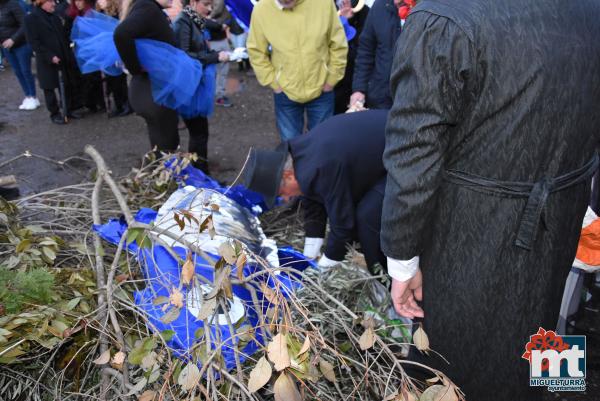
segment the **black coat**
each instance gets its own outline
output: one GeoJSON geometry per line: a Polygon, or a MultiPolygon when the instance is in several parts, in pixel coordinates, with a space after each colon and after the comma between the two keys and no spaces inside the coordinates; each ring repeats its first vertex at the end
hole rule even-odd
{"type": "Polygon", "coordinates": [[[38,80],[42,89],[53,89],[59,87],[58,74],[59,68],[66,73],[65,78],[67,81],[76,67],[73,54],[69,46],[69,41],[61,19],[57,16],[46,12],[38,7],[34,7],[31,13],[25,17],[25,24],[27,39],[35,53],[38,80]],[[60,67],[52,63],[52,58],[55,56],[61,59],[60,67]]]}
{"type": "Polygon", "coordinates": [[[394,52],[394,46],[401,32],[401,24],[397,9],[392,0],[376,0],[368,14],[359,42],[358,52],[355,63],[352,88],[354,92],[359,91],[365,94],[368,108],[378,108],[389,109],[392,104],[389,81],[394,52]]]}
{"type": "Polygon", "coordinates": [[[329,220],[330,228],[325,254],[332,260],[342,260],[346,252],[346,244],[353,240],[355,228],[355,207],[365,194],[386,175],[382,160],[385,126],[388,110],[370,110],[356,113],[337,115],[320,124],[308,133],[289,140],[289,150],[293,160],[295,176],[305,197],[324,206],[329,220]]]}
{"type": "Polygon", "coordinates": [[[16,0],[0,0],[0,44],[9,38],[14,41],[13,49],[25,44],[24,11],[16,0]]]}
{"type": "Polygon", "coordinates": [[[160,5],[155,0],[135,0],[127,16],[116,28],[114,34],[114,39],[116,47],[121,58],[129,72],[133,75],[143,74],[143,70],[138,58],[135,43],[135,39],[145,38],[160,41],[175,46],[175,38],[167,16],[163,11],[160,5]]]}
{"type": "Polygon", "coordinates": [[[529,385],[529,365],[521,356],[529,339],[541,326],[550,331],[556,327],[564,284],[573,261],[590,192],[590,182],[583,173],[581,181],[546,195],[553,183],[543,177],[557,177],[585,166],[595,154],[600,138],[600,2],[593,0],[579,0],[564,8],[558,0],[523,1],[519,0],[422,0],[408,18],[396,50],[391,81],[395,100],[388,121],[384,159],[388,174],[382,221],[382,249],[387,256],[404,260],[420,255],[423,284],[424,323],[432,348],[446,357],[451,365],[439,364],[466,394],[466,400],[485,401],[540,400],[529,385]],[[485,183],[482,177],[502,184],[485,183]]]}
{"type": "Polygon", "coordinates": [[[176,45],[191,57],[200,61],[203,65],[214,64],[218,63],[218,53],[209,49],[208,44],[204,38],[202,30],[197,26],[187,14],[181,12],[174,21],[173,25],[173,29],[175,33],[175,37],[176,45]]]}

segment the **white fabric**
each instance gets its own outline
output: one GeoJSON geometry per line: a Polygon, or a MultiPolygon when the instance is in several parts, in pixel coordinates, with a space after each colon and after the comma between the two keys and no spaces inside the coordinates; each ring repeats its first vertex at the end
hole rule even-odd
{"type": "Polygon", "coordinates": [[[319,259],[318,266],[318,267],[325,268],[333,267],[334,266],[342,262],[329,259],[326,255],[324,255],[319,259]]]}
{"type": "Polygon", "coordinates": [[[409,260],[401,260],[395,259],[388,257],[387,260],[388,274],[394,279],[400,281],[406,281],[414,277],[417,272],[419,268],[419,263],[420,259],[418,255],[409,260]]]}
{"type": "Polygon", "coordinates": [[[306,257],[310,259],[314,259],[321,255],[321,248],[324,242],[323,238],[310,237],[306,237],[305,240],[303,253],[306,257]]]}

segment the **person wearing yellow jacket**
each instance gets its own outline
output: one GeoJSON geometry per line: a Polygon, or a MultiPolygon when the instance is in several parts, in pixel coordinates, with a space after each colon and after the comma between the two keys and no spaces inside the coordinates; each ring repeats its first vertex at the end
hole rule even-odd
{"type": "Polygon", "coordinates": [[[250,60],[259,83],[273,89],[277,125],[282,140],[288,140],[303,133],[304,125],[304,114],[307,113],[307,126],[309,130],[332,115],[334,107],[333,87],[344,75],[348,47],[346,37],[333,1],[323,0],[261,0],[255,5],[251,18],[247,47],[250,60]]]}

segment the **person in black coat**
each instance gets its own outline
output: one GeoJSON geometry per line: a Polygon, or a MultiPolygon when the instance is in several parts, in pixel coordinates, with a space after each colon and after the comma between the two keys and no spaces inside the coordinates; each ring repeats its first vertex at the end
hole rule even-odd
{"type": "Polygon", "coordinates": [[[325,253],[319,260],[319,266],[328,267],[344,260],[347,245],[356,239],[360,242],[367,264],[371,268],[378,263],[384,268],[386,262],[379,243],[380,220],[386,180],[386,171],[383,165],[382,157],[385,145],[385,128],[388,110],[368,110],[360,112],[337,115],[318,125],[306,134],[294,138],[284,143],[275,151],[259,151],[252,149],[242,177],[247,187],[264,195],[267,205],[273,204],[277,194],[287,201],[299,195],[320,206],[325,213],[318,218],[315,209],[307,209],[311,214],[305,216],[305,228],[306,232],[305,255],[309,257],[317,257],[325,235],[327,217],[330,227],[325,253]]]}
{"type": "Polygon", "coordinates": [[[175,47],[175,37],[168,18],[162,9],[170,6],[170,0],[133,0],[124,11],[124,18],[115,30],[114,37],[115,45],[122,60],[132,77],[129,88],[129,101],[134,111],[146,120],[151,147],[157,151],[174,152],[179,144],[179,137],[177,129],[178,121],[178,115],[175,110],[156,104],[153,99],[150,79],[139,62],[135,43],[135,39],[146,38],[166,43],[175,47]]]}
{"type": "Polygon", "coordinates": [[[398,9],[403,2],[402,0],[375,0],[367,18],[364,28],[361,34],[354,70],[352,87],[353,93],[350,99],[351,106],[360,101],[369,108],[377,108],[388,109],[393,105],[389,87],[391,70],[395,43],[401,32],[401,20],[398,14],[398,9]]]}
{"type": "MultiPolygon", "coordinates": [[[[189,56],[199,61],[204,65],[223,63],[228,62],[229,58],[228,53],[224,51],[217,52],[210,49],[204,35],[206,24],[212,22],[206,19],[209,15],[211,11],[211,0],[183,0],[184,7],[173,23],[177,46],[187,53],[189,56]]],[[[188,149],[190,153],[196,153],[198,159],[192,164],[196,167],[202,169],[205,173],[209,174],[207,149],[209,132],[208,127],[208,119],[204,116],[198,116],[184,120],[190,136],[188,149]]]]}
{"type": "Polygon", "coordinates": [[[40,86],[43,90],[46,103],[52,122],[59,124],[65,124],[65,119],[61,116],[59,103],[54,90],[59,87],[59,78],[62,77],[64,85],[67,109],[62,111],[65,116],[75,119],[80,117],[77,113],[73,112],[72,97],[72,80],[75,75],[76,67],[75,60],[69,45],[69,41],[61,19],[54,14],[56,3],[52,0],[37,0],[31,13],[25,17],[25,26],[27,39],[35,53],[38,80],[40,86]]]}

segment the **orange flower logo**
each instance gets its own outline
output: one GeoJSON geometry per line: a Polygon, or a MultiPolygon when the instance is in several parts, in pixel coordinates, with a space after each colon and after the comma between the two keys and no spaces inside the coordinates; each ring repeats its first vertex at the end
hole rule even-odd
{"type": "MultiPolygon", "coordinates": [[[[530,341],[525,345],[525,352],[522,356],[522,358],[528,360],[531,364],[531,355],[533,350],[538,350],[542,352],[546,350],[554,350],[560,353],[570,348],[569,344],[564,342],[561,336],[557,335],[554,331],[547,331],[540,327],[537,333],[531,337],[530,341]]],[[[542,362],[542,371],[547,371],[549,368],[549,361],[545,358],[542,362]]],[[[565,361],[562,359],[561,363],[565,361]]]]}

